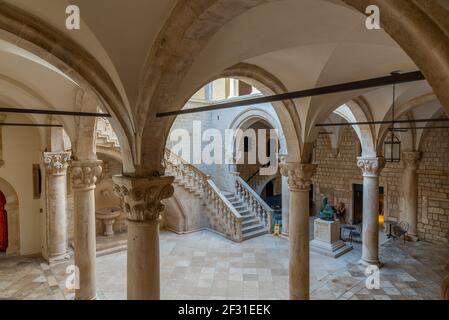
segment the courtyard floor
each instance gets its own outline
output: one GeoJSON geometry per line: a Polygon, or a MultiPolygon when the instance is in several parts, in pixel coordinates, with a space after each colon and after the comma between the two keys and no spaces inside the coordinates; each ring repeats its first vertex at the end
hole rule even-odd
{"type": "MultiPolygon", "coordinates": [[[[254,238],[239,244],[208,231],[182,235],[161,231],[161,299],[190,299],[194,300],[209,299],[288,299],[288,240],[281,238],[275,238],[269,235],[254,238]]],[[[357,263],[361,255],[360,244],[354,243],[354,250],[336,259],[311,252],[311,299],[402,299],[439,299],[440,285],[449,256],[449,247],[432,245],[424,242],[409,242],[405,244],[399,240],[385,242],[381,247],[381,258],[385,265],[380,270],[380,289],[368,290],[365,285],[365,268],[357,263]]],[[[50,267],[40,258],[34,257],[4,258],[0,256],[0,299],[73,299],[74,294],[65,288],[66,276],[65,271],[70,262],[50,267]]],[[[99,299],[126,299],[126,250],[101,256],[97,257],[97,288],[99,299]]]]}

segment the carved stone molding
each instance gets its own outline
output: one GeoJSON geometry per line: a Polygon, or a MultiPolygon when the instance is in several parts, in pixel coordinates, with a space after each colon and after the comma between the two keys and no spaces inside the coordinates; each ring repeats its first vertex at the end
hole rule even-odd
{"type": "Polygon", "coordinates": [[[62,175],[66,174],[67,167],[69,163],[70,159],[70,153],[68,152],[44,152],[43,157],[43,161],[45,165],[47,174],[54,175],[62,175]]]}
{"type": "Polygon", "coordinates": [[[123,208],[128,220],[140,222],[147,221],[152,221],[158,219],[161,213],[164,209],[164,206],[161,201],[172,196],[174,192],[173,184],[174,178],[170,176],[152,177],[129,177],[128,176],[113,176],[114,186],[114,191],[123,201],[123,208]]]}
{"type": "Polygon", "coordinates": [[[385,166],[385,159],[381,157],[373,158],[365,158],[359,157],[357,162],[357,166],[361,169],[364,177],[378,177],[381,171],[385,166]]]}
{"type": "Polygon", "coordinates": [[[102,173],[101,160],[88,160],[84,161],[71,161],[71,175],[73,188],[78,188],[78,189],[94,187],[96,183],[98,178],[102,173]]]}
{"type": "Polygon", "coordinates": [[[317,165],[313,164],[293,163],[280,163],[280,171],[282,175],[288,177],[288,183],[290,191],[308,191],[312,182],[312,178],[315,174],[317,165]]]}
{"type": "Polygon", "coordinates": [[[417,170],[419,163],[420,158],[421,160],[421,153],[419,152],[403,152],[402,155],[402,159],[404,164],[404,168],[413,170],[417,170]]]}

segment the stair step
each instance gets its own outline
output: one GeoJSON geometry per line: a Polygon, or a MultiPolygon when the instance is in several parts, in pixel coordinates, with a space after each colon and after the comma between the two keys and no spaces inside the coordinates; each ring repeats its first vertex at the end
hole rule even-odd
{"type": "Polygon", "coordinates": [[[242,228],[242,232],[245,236],[245,234],[261,230],[265,230],[265,226],[259,223],[257,224],[245,227],[242,228]]]}
{"type": "Polygon", "coordinates": [[[259,219],[255,218],[257,217],[252,217],[252,219],[247,219],[249,220],[242,221],[242,227],[245,227],[260,223],[259,219]]]}
{"type": "Polygon", "coordinates": [[[268,234],[268,231],[265,229],[260,230],[251,232],[250,232],[243,234],[243,238],[242,236],[243,241],[256,237],[263,235],[268,234]]]}

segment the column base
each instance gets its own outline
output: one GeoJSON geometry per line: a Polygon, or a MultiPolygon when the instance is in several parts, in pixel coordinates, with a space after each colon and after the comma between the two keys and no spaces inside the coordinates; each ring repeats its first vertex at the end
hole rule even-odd
{"type": "Polygon", "coordinates": [[[70,255],[67,253],[59,255],[50,257],[49,256],[48,261],[49,265],[53,265],[63,263],[68,261],[69,259],[70,261],[70,255]]]}
{"type": "Polygon", "coordinates": [[[344,242],[340,240],[331,244],[327,242],[315,239],[311,241],[310,242],[310,247],[311,251],[325,255],[330,257],[337,258],[353,249],[353,245],[348,245],[344,242]]]}
{"type": "Polygon", "coordinates": [[[280,236],[280,238],[289,239],[289,235],[284,233],[281,233],[280,236]]]}
{"type": "Polygon", "coordinates": [[[378,260],[376,261],[369,261],[363,259],[363,258],[358,261],[359,264],[365,266],[369,266],[376,265],[379,269],[383,267],[384,265],[383,263],[378,260]]]}

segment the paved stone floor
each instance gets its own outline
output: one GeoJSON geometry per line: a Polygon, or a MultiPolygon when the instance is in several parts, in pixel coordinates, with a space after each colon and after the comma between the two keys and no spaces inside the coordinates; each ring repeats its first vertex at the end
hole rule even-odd
{"type": "MultiPolygon", "coordinates": [[[[288,240],[267,235],[236,244],[208,231],[203,231],[186,235],[178,235],[168,232],[161,232],[161,299],[288,299],[288,240]]],[[[439,299],[439,285],[444,274],[444,268],[449,260],[449,248],[420,242],[414,243],[395,240],[383,244],[381,248],[381,257],[385,265],[380,271],[381,289],[368,290],[365,286],[364,268],[357,263],[360,256],[360,244],[355,244],[354,250],[337,259],[311,252],[311,299],[439,299]]],[[[67,263],[49,267],[40,257],[0,258],[0,299],[73,299],[73,293],[65,289],[67,263]]],[[[126,299],[126,250],[97,257],[98,298],[103,299],[126,299]]]]}

